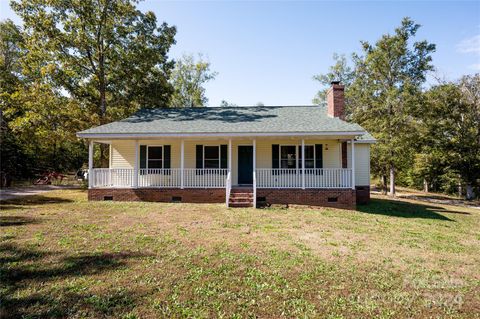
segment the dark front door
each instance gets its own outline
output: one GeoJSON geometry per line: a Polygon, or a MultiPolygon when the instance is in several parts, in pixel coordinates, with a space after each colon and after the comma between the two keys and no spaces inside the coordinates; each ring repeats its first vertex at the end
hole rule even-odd
{"type": "Polygon", "coordinates": [[[238,146],[238,184],[253,184],[253,146],[238,146]]]}

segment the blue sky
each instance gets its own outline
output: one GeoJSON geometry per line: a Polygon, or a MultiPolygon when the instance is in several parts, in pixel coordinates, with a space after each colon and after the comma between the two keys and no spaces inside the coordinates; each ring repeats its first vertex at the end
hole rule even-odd
{"type": "MultiPolygon", "coordinates": [[[[217,105],[223,100],[240,105],[253,105],[261,101],[266,105],[309,105],[319,86],[311,77],[316,74],[326,72],[332,63],[333,52],[349,54],[360,50],[360,39],[373,42],[385,33],[392,33],[403,17],[409,16],[422,26],[417,35],[418,40],[426,39],[437,45],[437,51],[434,55],[434,63],[440,76],[449,79],[455,79],[464,74],[480,72],[480,1],[472,2],[435,2],[431,1],[417,2],[273,2],[182,2],[149,0],[140,3],[139,8],[143,11],[150,10],[156,13],[158,20],[177,26],[176,44],[169,55],[175,59],[185,53],[202,53],[211,62],[213,70],[218,72],[216,79],[206,85],[210,105],[217,105]]],[[[19,22],[5,0],[0,0],[0,19],[10,18],[19,22]]]]}

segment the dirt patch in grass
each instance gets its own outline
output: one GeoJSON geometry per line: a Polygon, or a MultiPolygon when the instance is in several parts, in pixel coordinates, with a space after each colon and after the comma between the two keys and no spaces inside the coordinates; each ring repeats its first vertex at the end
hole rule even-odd
{"type": "Polygon", "coordinates": [[[473,318],[480,313],[479,241],[480,213],[474,209],[406,200],[392,201],[383,197],[376,197],[372,204],[353,211],[300,207],[262,209],[227,209],[222,205],[194,204],[86,202],[86,193],[79,190],[65,190],[1,203],[0,221],[0,290],[2,314],[5,318],[29,317],[88,318],[229,317],[263,317],[267,318],[318,317],[332,318],[369,317],[395,318],[416,317],[473,318]]]}

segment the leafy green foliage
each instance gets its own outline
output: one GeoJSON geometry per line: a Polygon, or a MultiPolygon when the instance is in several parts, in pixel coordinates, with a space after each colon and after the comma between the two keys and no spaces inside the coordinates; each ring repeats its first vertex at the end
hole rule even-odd
{"type": "Polygon", "coordinates": [[[151,12],[143,13],[136,9],[135,2],[130,0],[68,1],[21,0],[12,3],[12,7],[23,20],[27,35],[25,45],[29,52],[25,61],[34,74],[52,82],[57,90],[66,90],[73,98],[77,98],[92,117],[89,124],[103,124],[109,121],[118,119],[130,114],[141,106],[159,107],[166,106],[171,90],[167,80],[174,63],[168,59],[167,53],[174,40],[176,29],[164,23],[158,28],[156,16],[151,12]]]}
{"type": "Polygon", "coordinates": [[[378,143],[372,147],[373,156],[376,160],[376,165],[372,165],[373,172],[382,175],[389,171],[391,182],[390,193],[394,195],[395,170],[400,170],[413,161],[413,156],[415,147],[416,123],[415,118],[422,104],[421,97],[422,85],[425,81],[427,72],[433,70],[431,54],[435,51],[436,46],[425,41],[411,43],[420,26],[408,18],[404,18],[400,27],[396,29],[393,35],[385,35],[373,45],[362,41],[364,56],[355,55],[356,76],[350,89],[352,119],[362,125],[378,139],[378,143]]]}
{"type": "Polygon", "coordinates": [[[328,73],[315,75],[313,79],[319,82],[322,88],[316,95],[312,101],[314,104],[318,104],[322,105],[326,103],[326,97],[327,91],[330,86],[332,81],[339,81],[346,86],[347,91],[346,94],[348,100],[348,89],[351,85],[355,77],[355,71],[349,64],[347,59],[345,55],[340,55],[334,52],[333,56],[333,60],[336,62],[330,68],[328,73]]]}
{"type": "Polygon", "coordinates": [[[175,63],[175,67],[172,73],[171,81],[174,88],[170,104],[174,107],[198,107],[205,106],[208,102],[203,85],[216,77],[217,73],[210,70],[210,62],[203,60],[201,54],[197,62],[193,55],[185,55],[175,63]]]}
{"type": "MultiPolygon", "coordinates": [[[[352,54],[353,69],[344,55],[334,54],[335,64],[331,67],[328,73],[315,76],[314,79],[320,82],[324,88],[329,85],[331,81],[342,81],[345,87],[347,119],[360,124],[376,137],[379,142],[372,147],[372,172],[386,180],[386,176],[390,174],[391,184],[391,195],[395,193],[395,182],[396,170],[401,171],[410,166],[414,158],[417,141],[414,137],[417,133],[417,123],[416,118],[421,109],[422,103],[422,86],[425,81],[427,72],[433,70],[431,54],[435,51],[435,45],[431,44],[426,41],[412,42],[420,26],[407,17],[393,34],[385,34],[373,45],[367,42],[362,42],[363,55],[352,54]]],[[[323,89],[315,96],[314,103],[324,103],[327,89],[323,89]]]]}
{"type": "Polygon", "coordinates": [[[472,187],[477,185],[480,175],[480,73],[473,76],[465,76],[456,83],[446,83],[435,86],[427,93],[427,105],[423,114],[423,124],[430,138],[425,150],[433,150],[440,160],[444,162],[447,168],[459,176],[461,180],[467,187],[467,198],[473,198],[472,187]]]}
{"type": "MultiPolygon", "coordinates": [[[[381,177],[385,187],[389,175],[391,195],[395,193],[395,183],[437,191],[456,192],[460,186],[466,186],[467,198],[474,198],[473,188],[479,186],[480,172],[480,74],[462,77],[458,82],[441,83],[427,90],[423,87],[428,72],[433,70],[431,54],[435,51],[435,46],[426,41],[412,42],[420,26],[406,17],[393,35],[387,34],[383,36],[373,45],[362,41],[363,55],[353,54],[352,59],[354,67],[350,68],[346,56],[334,55],[335,64],[331,67],[328,73],[313,77],[325,87],[333,80],[342,80],[345,85],[347,119],[359,123],[376,137],[378,143],[372,146],[371,161],[371,168],[374,175],[381,177]]],[[[321,89],[313,102],[324,103],[326,90],[321,89]]]]}
{"type": "MultiPolygon", "coordinates": [[[[131,0],[70,1],[20,0],[11,2],[12,7],[23,20],[23,29],[8,21],[0,23],[0,89],[2,141],[2,172],[12,176],[31,176],[37,169],[41,174],[46,170],[64,171],[78,169],[86,160],[86,146],[74,135],[79,130],[126,117],[141,107],[167,107],[173,88],[168,80],[174,63],[167,55],[170,48],[175,42],[176,28],[165,24],[157,25],[157,19],[152,12],[143,13],[136,8],[137,1],[131,0]]],[[[106,148],[100,148],[99,162],[106,163],[106,148]]]]}

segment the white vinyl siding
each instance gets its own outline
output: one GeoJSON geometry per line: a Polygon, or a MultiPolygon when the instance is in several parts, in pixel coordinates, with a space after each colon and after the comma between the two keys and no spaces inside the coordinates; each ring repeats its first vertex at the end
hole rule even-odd
{"type": "MultiPolygon", "coordinates": [[[[355,143],[355,182],[356,186],[366,186],[370,185],[370,144],[364,143],[355,143]]],[[[348,143],[347,148],[347,153],[348,167],[351,168],[351,145],[352,144],[348,143]]]]}
{"type": "Polygon", "coordinates": [[[128,140],[115,140],[117,141],[112,141],[111,146],[111,168],[133,168],[135,161],[134,162],[135,154],[135,142],[128,140]]]}

